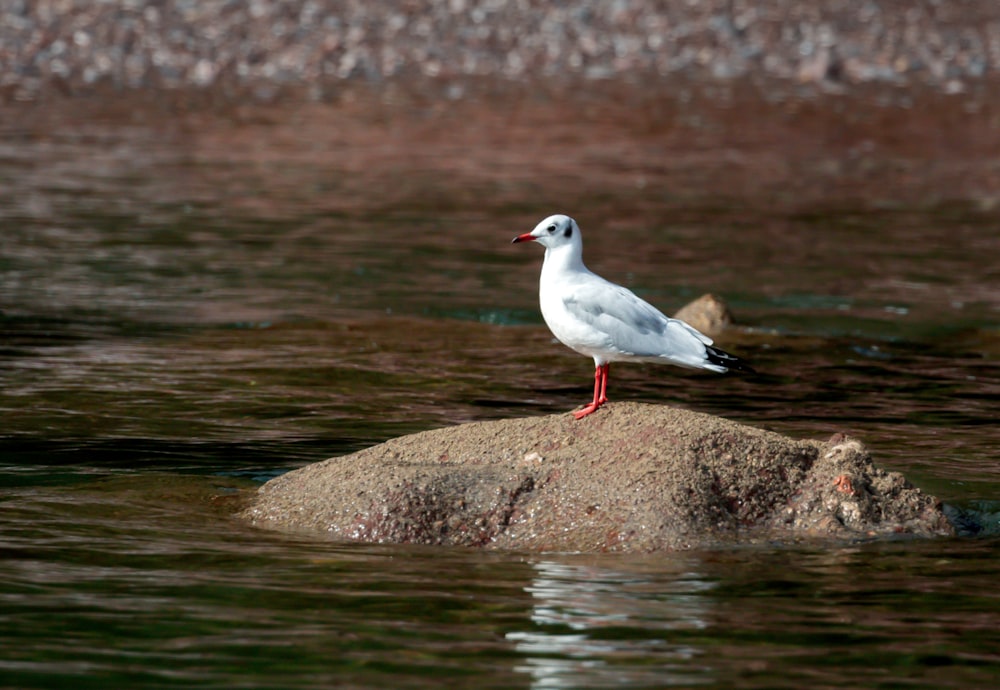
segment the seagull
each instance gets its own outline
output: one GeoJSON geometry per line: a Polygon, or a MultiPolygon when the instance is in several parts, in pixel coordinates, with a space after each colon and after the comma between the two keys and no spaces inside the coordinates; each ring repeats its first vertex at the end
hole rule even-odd
{"type": "Polygon", "coordinates": [[[548,327],[558,340],[574,351],[593,358],[596,367],[593,401],[573,414],[579,420],[594,412],[605,403],[610,362],[629,360],[669,364],[724,373],[730,370],[753,371],[744,361],[713,346],[711,339],[683,321],[668,317],[626,288],[608,281],[587,269],[582,260],[582,236],[576,221],[569,216],[559,214],[543,219],[531,232],[516,236],[511,243],[535,241],[545,247],[539,290],[541,312],[548,327]]]}

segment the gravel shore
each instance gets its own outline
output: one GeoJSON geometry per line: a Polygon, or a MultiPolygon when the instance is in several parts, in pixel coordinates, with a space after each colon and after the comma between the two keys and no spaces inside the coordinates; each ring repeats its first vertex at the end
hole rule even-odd
{"type": "Polygon", "coordinates": [[[233,99],[271,100],[292,90],[317,101],[330,97],[347,82],[376,84],[422,77],[453,82],[452,97],[461,98],[464,80],[486,78],[521,81],[564,78],[634,82],[639,88],[650,88],[651,79],[676,76],[691,80],[774,80],[838,90],[861,84],[923,85],[948,93],[960,93],[975,81],[995,77],[1000,67],[1000,4],[983,0],[914,3],[901,0],[840,0],[829,2],[786,0],[711,0],[673,3],[582,0],[554,3],[519,0],[457,0],[378,2],[339,0],[5,0],[0,3],[0,95],[5,100],[36,100],[48,90],[73,95],[109,87],[122,91],[149,89],[211,91],[233,99]]]}

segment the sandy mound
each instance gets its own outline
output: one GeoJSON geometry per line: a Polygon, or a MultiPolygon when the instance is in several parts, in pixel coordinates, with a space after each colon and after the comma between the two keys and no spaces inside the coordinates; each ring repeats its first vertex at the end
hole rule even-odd
{"type": "Polygon", "coordinates": [[[320,533],[345,540],[456,545],[531,551],[647,551],[765,540],[793,540],[799,537],[849,539],[895,534],[942,535],[954,533],[937,500],[910,485],[902,475],[875,467],[861,442],[839,435],[826,442],[800,441],[716,417],[668,407],[630,403],[614,403],[578,423],[570,414],[474,423],[405,436],[347,456],[334,458],[282,475],[265,484],[243,516],[259,526],[320,533]]]}

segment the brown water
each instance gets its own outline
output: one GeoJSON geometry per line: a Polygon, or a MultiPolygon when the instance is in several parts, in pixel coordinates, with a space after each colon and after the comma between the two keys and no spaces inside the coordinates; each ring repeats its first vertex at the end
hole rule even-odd
{"type": "Polygon", "coordinates": [[[725,112],[686,126],[688,111],[640,110],[644,130],[595,110],[571,126],[552,103],[488,109],[388,108],[349,102],[333,107],[180,116],[71,116],[61,127],[24,117],[0,136],[0,465],[0,685],[15,687],[762,687],[991,687],[1000,673],[1000,601],[996,594],[1000,432],[995,421],[1000,395],[1000,235],[991,195],[953,186],[954,195],[926,191],[959,177],[960,161],[885,147],[877,131],[857,153],[831,146],[783,151],[729,126],[725,112]],[[243,490],[288,469],[414,431],[473,420],[564,412],[588,398],[592,364],[551,341],[535,304],[540,252],[508,241],[553,211],[573,213],[583,227],[589,266],[671,312],[707,290],[726,298],[743,324],[719,343],[753,362],[760,376],[731,378],[641,365],[616,368],[611,397],[679,405],[807,438],[845,431],[864,439],[877,459],[948,502],[968,535],[958,539],[819,547],[806,544],[641,557],[509,554],[320,543],[252,530],[230,518],[243,490]]]}

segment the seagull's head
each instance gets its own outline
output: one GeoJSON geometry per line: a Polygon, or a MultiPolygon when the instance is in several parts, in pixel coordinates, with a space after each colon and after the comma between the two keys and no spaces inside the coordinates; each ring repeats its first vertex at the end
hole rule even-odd
{"type": "Polygon", "coordinates": [[[512,243],[535,241],[549,249],[553,249],[565,245],[581,245],[580,229],[575,221],[569,216],[557,214],[542,220],[531,232],[520,235],[513,239],[512,243]]]}

